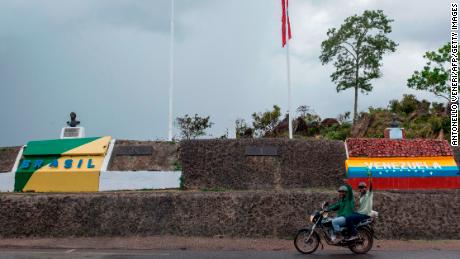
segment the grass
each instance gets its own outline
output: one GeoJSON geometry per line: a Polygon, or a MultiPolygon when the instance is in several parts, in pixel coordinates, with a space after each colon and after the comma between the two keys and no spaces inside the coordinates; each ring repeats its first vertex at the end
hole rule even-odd
{"type": "Polygon", "coordinates": [[[185,180],[182,174],[179,179],[180,183],[180,185],[179,189],[181,190],[185,190],[185,180]]]}
{"type": "Polygon", "coordinates": [[[181,160],[175,160],[173,163],[174,170],[177,171],[182,171],[182,165],[180,161],[181,160]]]}

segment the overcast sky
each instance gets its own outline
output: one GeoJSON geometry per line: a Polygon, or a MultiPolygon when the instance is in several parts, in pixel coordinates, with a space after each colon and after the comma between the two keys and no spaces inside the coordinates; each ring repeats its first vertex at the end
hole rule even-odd
{"type": "MultiPolygon", "coordinates": [[[[163,139],[167,138],[169,63],[169,26],[170,0],[0,0],[0,146],[21,145],[30,140],[57,138],[71,111],[75,111],[86,130],[87,137],[109,135],[119,139],[163,139]]],[[[228,129],[231,137],[234,133],[234,121],[238,118],[249,119],[252,112],[265,110],[278,103],[286,113],[287,99],[285,49],[281,48],[280,28],[281,8],[280,0],[176,0],[176,37],[174,111],[175,117],[189,114],[210,115],[214,125],[208,133],[219,137],[228,129]]],[[[290,14],[293,33],[291,58],[293,94],[293,107],[308,105],[322,117],[334,117],[353,108],[353,90],[337,93],[329,77],[333,70],[333,66],[322,66],[319,60],[321,42],[326,39],[327,28],[338,27],[346,17],[367,10],[380,9],[393,20],[393,32],[388,36],[399,44],[396,52],[383,57],[382,78],[373,81],[374,91],[367,95],[359,95],[359,109],[364,110],[371,106],[386,106],[389,100],[399,98],[407,92],[432,101],[442,101],[427,93],[415,92],[407,88],[406,81],[413,71],[421,68],[425,63],[422,57],[425,51],[436,49],[449,40],[450,1],[350,0],[346,1],[290,0],[290,14]]]]}

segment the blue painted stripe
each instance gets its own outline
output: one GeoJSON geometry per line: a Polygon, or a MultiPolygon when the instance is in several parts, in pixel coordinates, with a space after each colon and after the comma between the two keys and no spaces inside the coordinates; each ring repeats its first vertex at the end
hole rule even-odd
{"type": "MultiPolygon", "coordinates": [[[[446,166],[439,169],[377,169],[373,168],[371,171],[372,177],[397,177],[395,178],[404,177],[439,177],[460,176],[459,169],[457,166],[446,166]]],[[[355,178],[368,177],[368,167],[350,167],[348,169],[347,176],[350,178],[355,178]]]]}

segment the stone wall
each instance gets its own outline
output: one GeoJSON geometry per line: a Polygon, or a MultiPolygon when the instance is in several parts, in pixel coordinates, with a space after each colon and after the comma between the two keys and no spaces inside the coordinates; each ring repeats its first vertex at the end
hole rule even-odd
{"type": "Polygon", "coordinates": [[[13,168],[16,159],[19,151],[20,151],[21,147],[0,147],[0,173],[3,172],[10,172],[13,168]]]}
{"type": "Polygon", "coordinates": [[[178,157],[178,150],[179,146],[177,143],[162,141],[146,141],[124,140],[116,140],[114,149],[108,167],[108,171],[173,171],[177,169],[178,157]],[[148,146],[152,148],[153,152],[149,155],[117,155],[118,151],[120,147],[127,147],[127,146],[131,147],[148,146]]]}
{"type": "MultiPolygon", "coordinates": [[[[0,199],[0,237],[40,236],[45,237],[62,237],[156,235],[202,236],[267,237],[289,238],[295,234],[296,230],[306,225],[305,216],[317,208],[322,200],[333,200],[336,196],[336,192],[318,192],[295,190],[289,191],[247,191],[225,192],[135,192],[80,194],[1,194],[0,199]]],[[[439,191],[435,192],[376,192],[374,196],[374,208],[381,213],[376,226],[376,234],[379,238],[392,239],[460,239],[460,221],[458,221],[460,208],[460,191],[439,191]]]]}
{"type": "Polygon", "coordinates": [[[346,155],[343,141],[315,140],[262,139],[252,139],[224,140],[214,139],[212,140],[194,140],[181,142],[181,159],[183,170],[183,175],[186,188],[192,189],[203,188],[248,189],[258,189],[320,187],[336,187],[345,176],[345,163],[346,155]],[[278,156],[248,156],[244,154],[247,147],[276,147],[278,151],[278,156]]]}

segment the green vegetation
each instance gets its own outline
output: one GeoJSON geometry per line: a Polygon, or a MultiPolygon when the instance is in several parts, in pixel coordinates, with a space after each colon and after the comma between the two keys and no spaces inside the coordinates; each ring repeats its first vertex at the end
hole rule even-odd
{"type": "Polygon", "coordinates": [[[253,113],[252,115],[254,131],[257,136],[263,136],[268,134],[271,133],[275,136],[276,136],[276,132],[274,131],[275,127],[279,124],[279,119],[281,116],[281,110],[279,106],[275,105],[274,105],[272,111],[268,111],[256,113],[253,113]]]}
{"type": "Polygon", "coordinates": [[[417,100],[414,95],[404,95],[401,101],[391,100],[387,109],[381,108],[375,108],[370,107],[368,112],[360,114],[360,122],[364,130],[360,133],[365,137],[383,137],[383,130],[388,127],[394,115],[401,127],[405,128],[407,138],[431,138],[450,139],[450,118],[447,116],[445,108],[442,104],[434,102],[432,103],[426,100],[417,100]]]}
{"type": "MultiPolygon", "coordinates": [[[[365,112],[361,112],[358,116],[354,126],[349,120],[350,112],[346,112],[337,116],[337,118],[331,118],[323,119],[307,106],[301,106],[297,109],[298,115],[293,121],[294,135],[295,138],[309,138],[339,140],[344,140],[349,137],[358,137],[383,138],[384,134],[384,129],[389,127],[394,116],[399,123],[400,127],[406,128],[406,138],[450,138],[450,127],[449,118],[446,113],[446,109],[443,104],[434,102],[432,103],[426,100],[419,100],[413,95],[404,95],[401,100],[391,100],[386,108],[375,108],[371,107],[365,112]]],[[[255,136],[259,137],[287,137],[288,126],[287,125],[287,117],[283,120],[279,120],[279,116],[275,116],[270,120],[265,120],[266,124],[271,124],[270,127],[266,127],[255,136]]],[[[272,111],[267,111],[259,114],[258,118],[263,117],[267,114],[272,114],[280,112],[276,109],[272,111]]],[[[241,127],[241,124],[236,123],[236,127],[241,127]]],[[[250,129],[245,123],[245,130],[250,129]]],[[[259,122],[252,125],[261,125],[259,122]]],[[[242,130],[237,128],[237,132],[242,130]]]]}
{"type": "Polygon", "coordinates": [[[206,129],[210,128],[214,124],[210,120],[209,116],[205,117],[201,117],[196,114],[192,117],[187,114],[183,117],[176,117],[176,126],[180,130],[180,134],[181,138],[187,140],[194,139],[198,137],[206,135],[206,129]]]}
{"type": "Polygon", "coordinates": [[[177,159],[173,162],[174,170],[177,171],[181,171],[182,169],[182,165],[180,160],[178,159],[177,159]]]}
{"type": "Polygon", "coordinates": [[[344,22],[339,29],[333,28],[329,29],[327,33],[328,39],[321,43],[322,52],[319,58],[324,65],[332,62],[336,69],[331,75],[331,79],[336,85],[337,92],[352,88],[354,89],[354,103],[353,122],[356,121],[358,113],[357,109],[358,101],[358,89],[363,93],[372,91],[373,87],[370,82],[373,79],[380,78],[381,74],[380,70],[382,57],[387,52],[395,52],[397,44],[385,36],[392,31],[390,24],[393,20],[387,18],[381,10],[373,11],[366,10],[361,16],[355,15],[346,18],[344,22]]]}
{"type": "Polygon", "coordinates": [[[183,175],[181,173],[180,179],[179,177],[180,185],[179,189],[181,190],[185,190],[185,180],[183,175]]]}
{"type": "Polygon", "coordinates": [[[421,90],[428,91],[439,97],[446,99],[446,101],[449,101],[449,92],[450,68],[445,68],[450,66],[451,54],[451,46],[450,41],[443,46],[435,52],[431,51],[426,52],[423,57],[428,60],[422,71],[415,71],[413,75],[409,78],[407,83],[409,87],[417,90],[421,90]]]}
{"type": "Polygon", "coordinates": [[[335,125],[328,127],[323,128],[321,131],[319,136],[320,136],[326,139],[339,140],[345,140],[346,138],[350,136],[351,128],[351,123],[345,123],[341,125],[335,125]]]}

